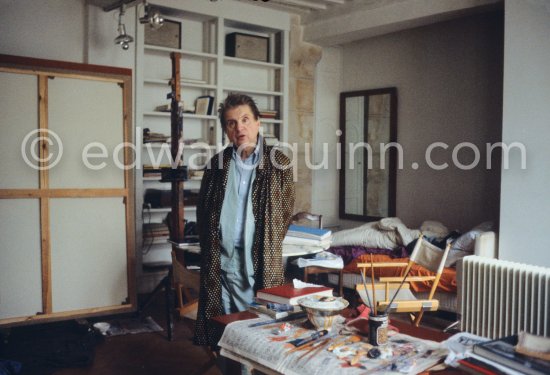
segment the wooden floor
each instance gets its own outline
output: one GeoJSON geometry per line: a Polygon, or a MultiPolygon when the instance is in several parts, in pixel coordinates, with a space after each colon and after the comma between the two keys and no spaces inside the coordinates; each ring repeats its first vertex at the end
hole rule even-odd
{"type": "Polygon", "coordinates": [[[108,337],[96,347],[95,357],[93,365],[88,368],[56,370],[55,375],[146,375],[152,374],[173,375],[189,375],[200,374],[217,375],[222,373],[213,361],[213,358],[205,348],[193,345],[192,341],[193,335],[193,321],[174,318],[174,331],[172,341],[168,341],[167,337],[163,293],[161,293],[153,301],[151,305],[144,311],[144,315],[150,315],[160,326],[164,327],[164,332],[145,333],[108,337]]]}
{"type": "Polygon", "coordinates": [[[107,337],[96,334],[89,328],[94,322],[101,321],[124,320],[124,318],[136,318],[137,314],[90,318],[86,320],[58,322],[0,330],[0,369],[3,369],[4,359],[23,364],[21,375],[173,375],[192,375],[197,374],[218,375],[222,373],[216,365],[214,358],[206,348],[193,345],[192,341],[194,328],[193,321],[174,318],[174,332],[172,341],[168,341],[166,329],[164,295],[162,291],[143,312],[142,316],[151,316],[157,324],[163,327],[165,331],[148,333],[131,334],[107,337]],[[66,363],[92,363],[85,367],[59,368],[66,363]]]}

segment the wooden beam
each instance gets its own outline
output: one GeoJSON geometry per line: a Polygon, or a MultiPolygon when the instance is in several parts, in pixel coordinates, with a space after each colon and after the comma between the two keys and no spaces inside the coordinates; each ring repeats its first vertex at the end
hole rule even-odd
{"type": "Polygon", "coordinates": [[[112,188],[114,189],[51,189],[47,190],[39,189],[0,189],[0,199],[31,198],[79,198],[102,197],[128,197],[128,189],[112,188]]]}
{"type": "Polygon", "coordinates": [[[37,323],[71,319],[75,319],[79,317],[88,317],[102,315],[109,313],[113,314],[131,312],[134,310],[130,304],[123,304],[121,305],[109,306],[61,312],[53,312],[50,314],[40,314],[29,316],[1,319],[0,320],[0,324],[4,329],[4,327],[37,323]]]}
{"type": "Polygon", "coordinates": [[[81,76],[98,75],[121,75],[132,76],[132,69],[107,66],[60,61],[51,60],[17,56],[0,54],[0,66],[19,68],[28,72],[30,67],[33,73],[44,73],[46,74],[55,72],[58,77],[64,74],[79,74],[75,72],[79,72],[86,73],[81,76]],[[72,71],[71,73],[67,73],[67,71],[72,71]]]}
{"type": "Polygon", "coordinates": [[[294,6],[308,9],[319,10],[324,10],[328,8],[325,4],[321,4],[320,5],[318,1],[300,0],[270,0],[275,4],[280,4],[288,6],[294,6]]]}
{"type": "MultiPolygon", "coordinates": [[[[41,267],[42,289],[42,312],[49,315],[52,311],[52,291],[51,268],[51,251],[50,228],[50,214],[49,197],[40,197],[40,223],[41,245],[41,267]]],[[[39,103],[39,120],[40,136],[47,139],[48,121],[48,77],[45,75],[39,75],[38,79],[39,103]]],[[[39,189],[49,189],[49,177],[48,164],[49,146],[48,142],[40,140],[39,145],[39,154],[40,158],[39,163],[39,189]]]]}

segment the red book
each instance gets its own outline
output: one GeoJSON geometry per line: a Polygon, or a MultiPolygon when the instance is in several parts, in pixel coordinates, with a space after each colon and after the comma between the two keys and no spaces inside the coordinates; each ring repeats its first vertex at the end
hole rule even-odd
{"type": "Polygon", "coordinates": [[[275,287],[258,290],[256,296],[260,299],[265,301],[286,304],[297,305],[299,299],[310,295],[333,296],[333,288],[323,286],[317,287],[294,288],[292,283],[275,287]]]}
{"type": "Polygon", "coordinates": [[[468,357],[458,361],[459,365],[459,368],[467,372],[476,374],[489,375],[500,375],[504,373],[493,366],[487,363],[477,359],[473,357],[468,357]]]}

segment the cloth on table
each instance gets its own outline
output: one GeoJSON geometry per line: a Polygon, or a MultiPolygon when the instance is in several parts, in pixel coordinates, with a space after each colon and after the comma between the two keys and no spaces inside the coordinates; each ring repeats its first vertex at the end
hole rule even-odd
{"type": "Polygon", "coordinates": [[[336,255],[340,256],[343,260],[344,265],[348,264],[356,258],[364,254],[380,254],[387,255],[392,258],[404,258],[410,255],[406,252],[406,248],[402,246],[397,247],[394,249],[370,248],[365,247],[361,246],[335,246],[337,247],[332,247],[326,250],[336,255]]]}

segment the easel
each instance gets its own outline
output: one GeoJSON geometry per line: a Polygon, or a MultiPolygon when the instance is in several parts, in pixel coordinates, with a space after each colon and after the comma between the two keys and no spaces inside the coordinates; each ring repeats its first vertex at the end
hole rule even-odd
{"type": "Polygon", "coordinates": [[[181,54],[174,52],[170,54],[172,67],[172,76],[170,81],[171,91],[169,95],[171,102],[171,144],[172,168],[162,171],[162,181],[170,181],[171,189],[170,240],[172,244],[172,263],[167,274],[153,290],[139,310],[139,315],[150,304],[154,296],[163,289],[165,290],[166,316],[168,339],[172,341],[173,331],[173,322],[172,311],[174,304],[172,289],[174,278],[177,284],[176,289],[178,296],[178,310],[181,316],[194,309],[198,303],[191,296],[183,285],[183,281],[187,283],[187,279],[197,279],[198,275],[194,274],[186,269],[183,255],[176,244],[183,242],[185,225],[184,220],[184,203],[183,190],[184,178],[179,167],[181,154],[179,149],[183,131],[183,123],[180,102],[181,98],[180,71],[181,54]],[[183,303],[182,293],[186,296],[187,303],[183,303]]]}

